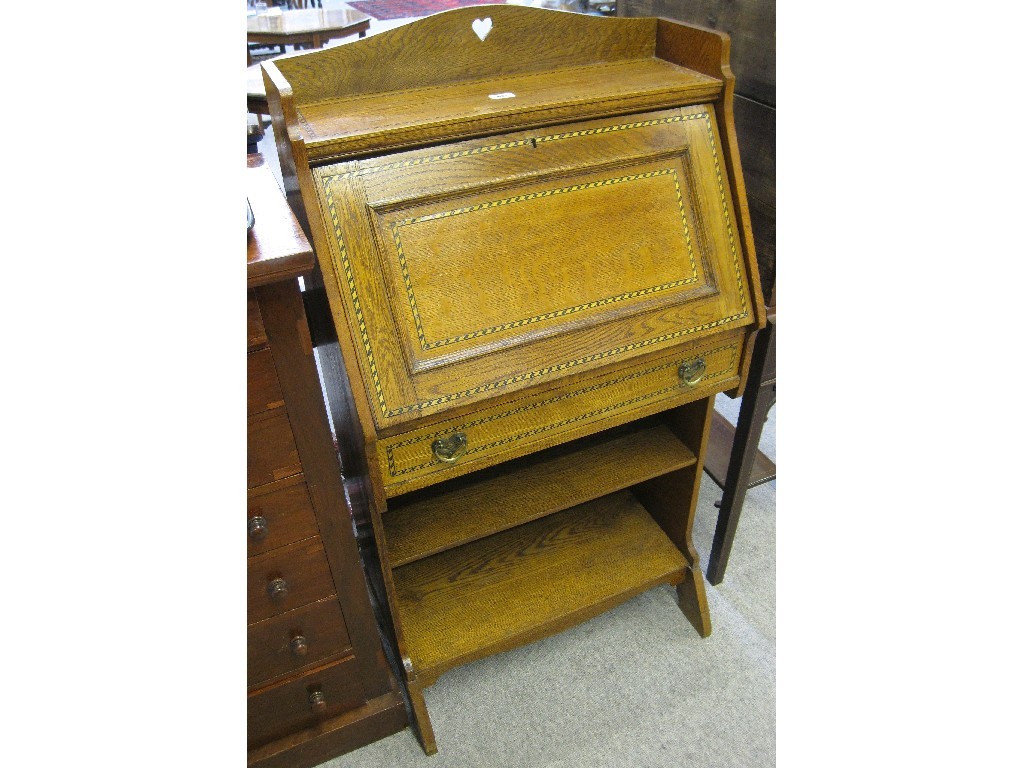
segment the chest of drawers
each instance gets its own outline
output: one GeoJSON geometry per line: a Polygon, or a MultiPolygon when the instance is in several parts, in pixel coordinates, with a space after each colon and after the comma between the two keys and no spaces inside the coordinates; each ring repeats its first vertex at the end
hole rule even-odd
{"type": "Polygon", "coordinates": [[[259,156],[250,156],[246,188],[256,220],[248,246],[248,504],[247,508],[248,576],[248,738],[250,766],[305,768],[405,727],[405,705],[384,657],[355,542],[314,363],[297,277],[312,268],[313,254],[272,175],[259,156]]]}
{"type": "Polygon", "coordinates": [[[337,340],[321,347],[333,419],[353,447],[345,472],[374,530],[380,594],[390,609],[391,627],[424,750],[437,749],[422,691],[453,667],[542,637],[587,619],[659,583],[676,585],[683,613],[703,637],[711,631],[699,559],[690,537],[714,394],[742,387],[754,333],[765,323],[734,132],[727,36],[659,19],[608,19],[512,6],[486,6],[446,12],[349,45],[263,64],[285,182],[315,241],[322,287],[337,340]]]}

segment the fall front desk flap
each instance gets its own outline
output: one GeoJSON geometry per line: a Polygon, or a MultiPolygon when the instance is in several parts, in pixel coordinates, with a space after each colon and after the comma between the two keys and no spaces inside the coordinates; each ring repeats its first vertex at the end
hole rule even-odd
{"type": "Polygon", "coordinates": [[[699,105],[630,116],[589,121],[332,164],[313,170],[329,242],[329,260],[320,257],[339,332],[349,327],[377,427],[384,428],[642,355],[755,322],[736,219],[712,106],[699,105]]]}

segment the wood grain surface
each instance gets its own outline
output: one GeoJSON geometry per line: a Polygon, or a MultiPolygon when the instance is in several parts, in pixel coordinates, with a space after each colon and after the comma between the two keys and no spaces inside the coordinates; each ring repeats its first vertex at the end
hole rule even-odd
{"type": "Polygon", "coordinates": [[[284,196],[273,174],[260,155],[250,155],[247,159],[247,167],[245,181],[246,194],[254,216],[254,225],[248,234],[247,249],[247,279],[249,288],[298,276],[311,271],[315,262],[312,248],[287,204],[284,196]]]}
{"type": "Polygon", "coordinates": [[[247,577],[248,607],[248,619],[251,624],[324,598],[334,593],[334,586],[321,539],[317,536],[249,558],[247,577]],[[287,592],[278,598],[272,598],[268,591],[269,584],[276,579],[283,579],[287,586],[287,592]]]}
{"type": "Polygon", "coordinates": [[[505,400],[462,416],[433,419],[411,430],[380,439],[377,444],[379,465],[389,497],[404,493],[529,453],[537,451],[707,396],[736,380],[741,359],[741,333],[734,332],[664,355],[656,356],[590,376],[582,376],[538,393],[505,400]],[[466,434],[468,442],[466,453],[454,463],[440,463],[431,451],[433,441],[456,433],[466,434]],[[707,373],[695,386],[685,385],[677,373],[684,360],[704,359],[707,373]]]}
{"type": "Polygon", "coordinates": [[[392,565],[396,567],[519,525],[625,488],[643,480],[693,463],[696,457],[665,426],[655,423],[645,428],[598,436],[552,451],[534,454],[517,464],[503,466],[500,471],[481,478],[478,473],[449,489],[444,487],[420,500],[394,508],[384,517],[384,526],[391,553],[392,565]]]}
{"type": "Polygon", "coordinates": [[[259,349],[267,344],[267,338],[258,304],[254,291],[250,290],[247,293],[247,349],[251,352],[259,349]]]}
{"type": "Polygon", "coordinates": [[[252,687],[312,666],[320,665],[328,658],[334,656],[351,655],[352,651],[341,607],[334,595],[324,599],[249,626],[247,630],[247,671],[248,685],[252,687]],[[300,654],[295,651],[292,643],[297,636],[302,639],[304,652],[300,654]]]}
{"type": "Polygon", "coordinates": [[[247,455],[248,487],[252,488],[300,473],[302,468],[288,416],[284,409],[274,409],[249,417],[247,433],[247,455]]]}
{"type": "Polygon", "coordinates": [[[717,126],[712,107],[704,106],[573,125],[559,132],[521,133],[452,145],[444,152],[419,150],[355,164],[343,163],[316,169],[320,205],[332,223],[332,236],[321,264],[335,322],[355,330],[359,362],[376,426],[383,428],[545,382],[752,323],[755,319],[728,185],[721,172],[717,126]]]}
{"type": "Polygon", "coordinates": [[[635,0],[619,0],[619,6],[624,17],[663,17],[693,24],[727,33],[731,39],[731,67],[736,76],[737,92],[767,104],[775,105],[776,55],[775,32],[776,26],[775,3],[762,0],[635,0]]]}
{"type": "Polygon", "coordinates": [[[373,151],[423,144],[438,138],[449,139],[516,128],[538,127],[612,113],[627,114],[687,103],[713,101],[722,89],[721,81],[655,58],[631,61],[583,65],[552,73],[530,73],[467,81],[441,90],[431,87],[394,93],[369,94],[305,105],[298,110],[308,154],[312,160],[336,160],[373,151]]]}
{"type": "Polygon", "coordinates": [[[248,696],[247,717],[248,744],[250,749],[272,740],[315,725],[322,720],[360,706],[366,699],[359,681],[357,666],[352,658],[348,657],[269,688],[251,691],[248,696]],[[315,692],[323,693],[327,709],[321,713],[314,712],[310,703],[310,695],[315,692]]]}
{"type": "Polygon", "coordinates": [[[529,72],[542,73],[565,67],[650,58],[654,52],[654,19],[610,19],[511,6],[493,6],[486,9],[464,8],[444,12],[374,35],[356,45],[336,46],[313,54],[275,59],[274,66],[286,79],[298,104],[305,104],[359,94],[395,92],[434,86],[446,87],[455,82],[502,77],[529,72]],[[472,31],[472,22],[482,14],[492,18],[492,29],[483,41],[472,31]]]}
{"type": "Polygon", "coordinates": [[[420,675],[429,678],[456,665],[510,648],[572,625],[659,583],[677,583],[687,562],[628,491],[622,491],[394,570],[396,587],[411,658],[420,675]]]}
{"type": "Polygon", "coordinates": [[[308,226],[319,260],[310,282],[325,292],[336,335],[324,357],[335,419],[355,443],[347,447],[377,544],[379,575],[420,741],[428,754],[437,750],[423,692],[445,669],[562,630],[662,581],[677,585],[682,610],[703,637],[712,629],[691,530],[714,393],[743,385],[753,332],[766,323],[733,116],[733,79],[728,35],[663,19],[606,19],[514,6],[444,12],[351,45],[263,62],[263,75],[287,194],[308,226]],[[565,443],[648,418],[673,435],[637,453],[649,463],[597,455],[621,433],[594,438],[570,463],[565,443]],[[465,434],[466,455],[442,464],[430,446],[465,434]],[[682,466],[659,458],[659,449],[679,443],[696,458],[682,466]],[[706,361],[706,376],[692,387],[680,381],[679,366],[706,361]],[[494,22],[489,35],[473,35],[471,21],[486,14],[494,22]],[[562,510],[558,508],[609,490],[614,492],[562,510]],[[556,448],[533,463],[521,457],[556,448]]]}
{"type": "Polygon", "coordinates": [[[319,531],[303,474],[299,474],[249,490],[246,512],[247,522],[258,516],[264,521],[265,531],[261,539],[247,535],[248,555],[252,556],[317,535],[319,531]]]}
{"type": "Polygon", "coordinates": [[[273,360],[272,353],[268,348],[247,354],[247,389],[248,411],[250,415],[283,406],[284,401],[273,360]]]}

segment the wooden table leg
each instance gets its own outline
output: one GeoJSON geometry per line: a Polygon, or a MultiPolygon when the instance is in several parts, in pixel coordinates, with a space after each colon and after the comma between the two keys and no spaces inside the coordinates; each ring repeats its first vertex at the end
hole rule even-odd
{"type": "Polygon", "coordinates": [[[717,523],[707,568],[708,582],[717,586],[723,579],[758,448],[759,440],[768,411],[775,401],[775,388],[774,377],[768,382],[764,381],[765,371],[775,371],[775,323],[770,321],[766,328],[757,335],[748,380],[743,395],[717,523]]]}

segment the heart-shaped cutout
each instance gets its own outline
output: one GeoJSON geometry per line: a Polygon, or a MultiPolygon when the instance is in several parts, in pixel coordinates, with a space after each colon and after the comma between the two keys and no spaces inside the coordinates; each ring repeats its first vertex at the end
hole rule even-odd
{"type": "Polygon", "coordinates": [[[492,21],[490,17],[487,17],[483,19],[475,19],[472,23],[472,29],[481,41],[484,41],[492,28],[492,21]]]}

